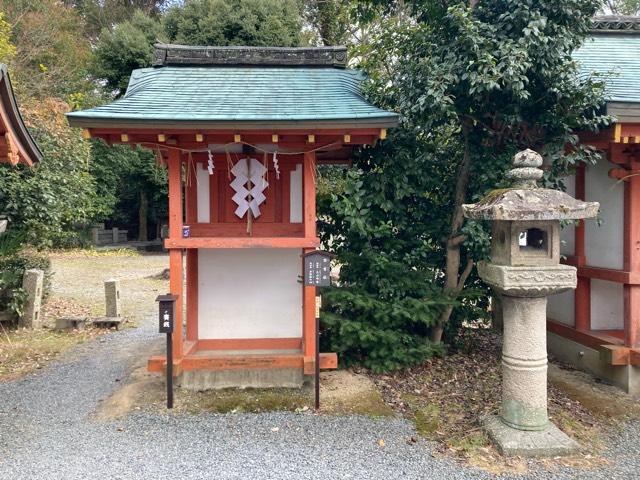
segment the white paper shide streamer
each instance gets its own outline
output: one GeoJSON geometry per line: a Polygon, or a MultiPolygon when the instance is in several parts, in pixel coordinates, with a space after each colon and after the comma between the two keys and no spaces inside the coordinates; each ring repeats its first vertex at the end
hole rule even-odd
{"type": "Polygon", "coordinates": [[[234,213],[242,219],[250,208],[253,217],[256,218],[261,214],[259,206],[267,199],[263,192],[268,187],[268,183],[264,177],[267,171],[265,167],[261,162],[254,158],[246,158],[238,161],[230,171],[235,177],[230,185],[236,192],[232,198],[238,206],[234,213]]]}

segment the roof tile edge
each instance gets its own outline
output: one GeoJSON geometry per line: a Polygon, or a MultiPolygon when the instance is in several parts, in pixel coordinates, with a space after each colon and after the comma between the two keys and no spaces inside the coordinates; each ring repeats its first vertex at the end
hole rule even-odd
{"type": "Polygon", "coordinates": [[[604,16],[598,16],[593,18],[591,32],[598,34],[607,33],[630,34],[640,35],[640,17],[636,16],[610,15],[606,15],[604,16]]]}
{"type": "Polygon", "coordinates": [[[225,47],[209,46],[192,46],[156,43],[155,47],[153,67],[170,66],[235,66],[242,65],[265,66],[307,66],[341,68],[346,68],[347,62],[347,48],[343,46],[319,47],[256,47],[234,46],[225,47]]]}

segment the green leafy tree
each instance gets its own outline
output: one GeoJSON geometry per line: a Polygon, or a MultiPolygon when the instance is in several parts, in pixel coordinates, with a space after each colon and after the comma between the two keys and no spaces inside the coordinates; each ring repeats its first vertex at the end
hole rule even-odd
{"type": "MultiPolygon", "coordinates": [[[[578,144],[576,132],[605,126],[610,119],[599,114],[603,103],[603,84],[593,79],[580,79],[571,54],[586,37],[599,1],[575,0],[559,3],[551,0],[525,1],[486,0],[473,6],[457,2],[407,1],[411,18],[403,22],[389,21],[362,64],[372,74],[369,95],[375,102],[403,114],[402,124],[385,144],[366,151],[354,161],[355,171],[347,177],[344,193],[335,193],[321,204],[327,223],[324,240],[335,248],[343,267],[341,277],[345,288],[382,299],[390,287],[385,281],[403,283],[383,271],[389,263],[393,272],[400,263],[409,277],[437,288],[421,297],[432,304],[436,298],[447,299],[446,306],[431,311],[428,348],[441,344],[445,330],[451,335],[462,319],[476,320],[486,308],[477,290],[481,285],[473,273],[474,262],[485,256],[490,238],[483,225],[464,221],[461,204],[476,200],[493,188],[499,186],[513,154],[524,147],[538,149],[553,166],[550,175],[569,169],[578,162],[593,162],[597,152],[578,144]]],[[[329,325],[329,341],[339,343],[344,332],[334,327],[338,322],[329,325]]],[[[385,317],[369,319],[381,330],[386,329],[385,317]]],[[[399,287],[397,301],[414,294],[399,287]]],[[[396,332],[400,338],[410,331],[408,326],[396,332]]],[[[339,303],[332,308],[332,313],[341,312],[339,303]]]]}
{"type": "Polygon", "coordinates": [[[76,245],[83,241],[78,232],[98,215],[106,213],[106,207],[96,194],[94,177],[88,172],[89,158],[89,144],[82,139],[79,130],[68,127],[62,114],[69,109],[66,104],[51,99],[34,106],[26,105],[22,110],[31,131],[43,154],[43,160],[32,168],[22,166],[14,167],[4,164],[0,166],[0,212],[8,217],[13,228],[22,231],[28,243],[41,247],[76,245]]]}
{"type": "Polygon", "coordinates": [[[153,58],[153,45],[157,40],[193,45],[296,46],[301,42],[302,20],[299,7],[295,0],[192,0],[168,9],[161,22],[140,10],[135,11],[131,19],[110,28],[103,29],[96,46],[95,57],[91,70],[94,77],[105,82],[119,96],[125,92],[132,69],[151,66],[153,58]]]}
{"type": "Polygon", "coordinates": [[[73,0],[65,2],[75,8],[85,20],[85,30],[88,37],[93,40],[99,37],[103,29],[111,30],[116,26],[131,19],[135,12],[139,11],[155,19],[159,18],[168,1],[164,0],[73,0]]]}
{"type": "Polygon", "coordinates": [[[153,59],[153,45],[155,41],[163,38],[163,31],[160,23],[146,15],[138,9],[131,19],[119,24],[111,30],[104,28],[96,46],[94,60],[92,66],[92,72],[95,77],[105,81],[108,88],[114,91],[119,95],[123,94],[126,90],[132,70],[150,66],[153,59]]]}
{"type": "Polygon", "coordinates": [[[126,146],[116,146],[110,147],[99,141],[94,141],[92,147],[92,160],[90,166],[90,171],[94,177],[101,180],[97,186],[97,194],[108,206],[109,211],[114,211],[107,218],[116,225],[125,227],[134,231],[139,241],[146,241],[150,237],[148,227],[150,222],[157,226],[163,217],[167,215],[166,200],[168,193],[166,170],[156,164],[156,157],[151,151],[140,148],[133,150],[126,146]]]}
{"type": "Polygon", "coordinates": [[[16,52],[16,48],[13,44],[11,38],[12,34],[12,30],[11,26],[5,19],[5,14],[2,12],[0,12],[0,62],[7,63],[15,57],[16,52]]]}
{"type": "Polygon", "coordinates": [[[89,81],[87,68],[91,58],[91,46],[85,37],[78,34],[84,30],[83,20],[75,10],[55,0],[0,0],[0,10],[4,13],[6,21],[12,26],[11,43],[16,46],[16,51],[9,63],[15,87],[21,98],[32,97],[37,98],[56,97],[67,101],[71,95],[92,95],[95,87],[89,81]]]}
{"type": "Polygon", "coordinates": [[[295,46],[300,45],[302,21],[300,8],[296,0],[190,0],[181,5],[169,8],[163,20],[166,32],[171,42],[190,45],[204,45],[279,46],[295,46]]]}
{"type": "Polygon", "coordinates": [[[317,37],[316,42],[323,45],[340,45],[348,43],[350,39],[350,33],[357,29],[355,14],[356,1],[330,0],[310,0],[305,2],[304,9],[304,16],[317,37]]]}

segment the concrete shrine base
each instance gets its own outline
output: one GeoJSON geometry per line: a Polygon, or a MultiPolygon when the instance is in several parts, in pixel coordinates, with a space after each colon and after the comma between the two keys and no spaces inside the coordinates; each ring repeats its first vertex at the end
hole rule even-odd
{"type": "Polygon", "coordinates": [[[570,455],[578,452],[580,447],[578,443],[574,441],[550,422],[547,429],[542,431],[524,431],[515,429],[508,426],[496,415],[483,417],[482,422],[485,430],[500,452],[506,456],[541,457],[570,455]]]}
{"type": "Polygon", "coordinates": [[[277,369],[267,369],[245,370],[241,369],[217,371],[196,370],[183,372],[177,379],[177,385],[182,388],[190,390],[211,390],[229,388],[302,388],[305,378],[302,369],[284,368],[277,369]]]}
{"type": "Polygon", "coordinates": [[[612,365],[607,361],[603,360],[599,351],[556,334],[547,331],[547,339],[549,352],[551,353],[558,359],[569,364],[579,370],[587,372],[611,384],[636,397],[640,397],[640,367],[632,365],[612,365]]]}

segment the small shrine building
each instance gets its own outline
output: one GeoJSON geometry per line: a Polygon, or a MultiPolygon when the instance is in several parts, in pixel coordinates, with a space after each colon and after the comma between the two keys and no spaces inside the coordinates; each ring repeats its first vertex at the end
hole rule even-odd
{"type": "MultiPolygon", "coordinates": [[[[169,199],[169,237],[164,241],[170,257],[170,293],[178,297],[173,341],[174,371],[184,388],[298,386],[315,370],[315,287],[302,286],[302,255],[320,247],[316,231],[316,167],[320,164],[347,164],[354,146],[371,145],[385,138],[387,129],[398,124],[398,116],[367,103],[359,89],[364,76],[347,68],[346,47],[297,48],[227,47],[198,47],[157,44],[153,67],[133,71],[126,95],[110,104],[68,114],[70,125],[83,128],[86,136],[100,138],[109,144],[139,145],[153,150],[168,167],[169,199]]],[[[321,353],[320,368],[337,368],[336,353],[321,353]]],[[[167,361],[163,355],[150,358],[149,371],[163,371],[167,361]]]]}
{"type": "Polygon", "coordinates": [[[31,167],[42,159],[42,154],[27,129],[20,114],[15,97],[6,65],[0,63],[0,163],[7,163],[13,165],[23,164],[31,167]]]}
{"type": "Polygon", "coordinates": [[[588,220],[563,229],[563,243],[561,249],[567,263],[577,267],[578,283],[576,290],[550,297],[548,307],[548,343],[550,352],[559,358],[606,380],[631,393],[640,394],[640,55],[640,17],[596,17],[592,32],[584,44],[574,55],[584,74],[599,73],[606,84],[607,112],[618,119],[612,127],[596,134],[581,134],[581,142],[594,146],[604,154],[599,164],[578,167],[574,176],[566,178],[567,192],[579,199],[600,202],[600,221],[588,220]]]}

